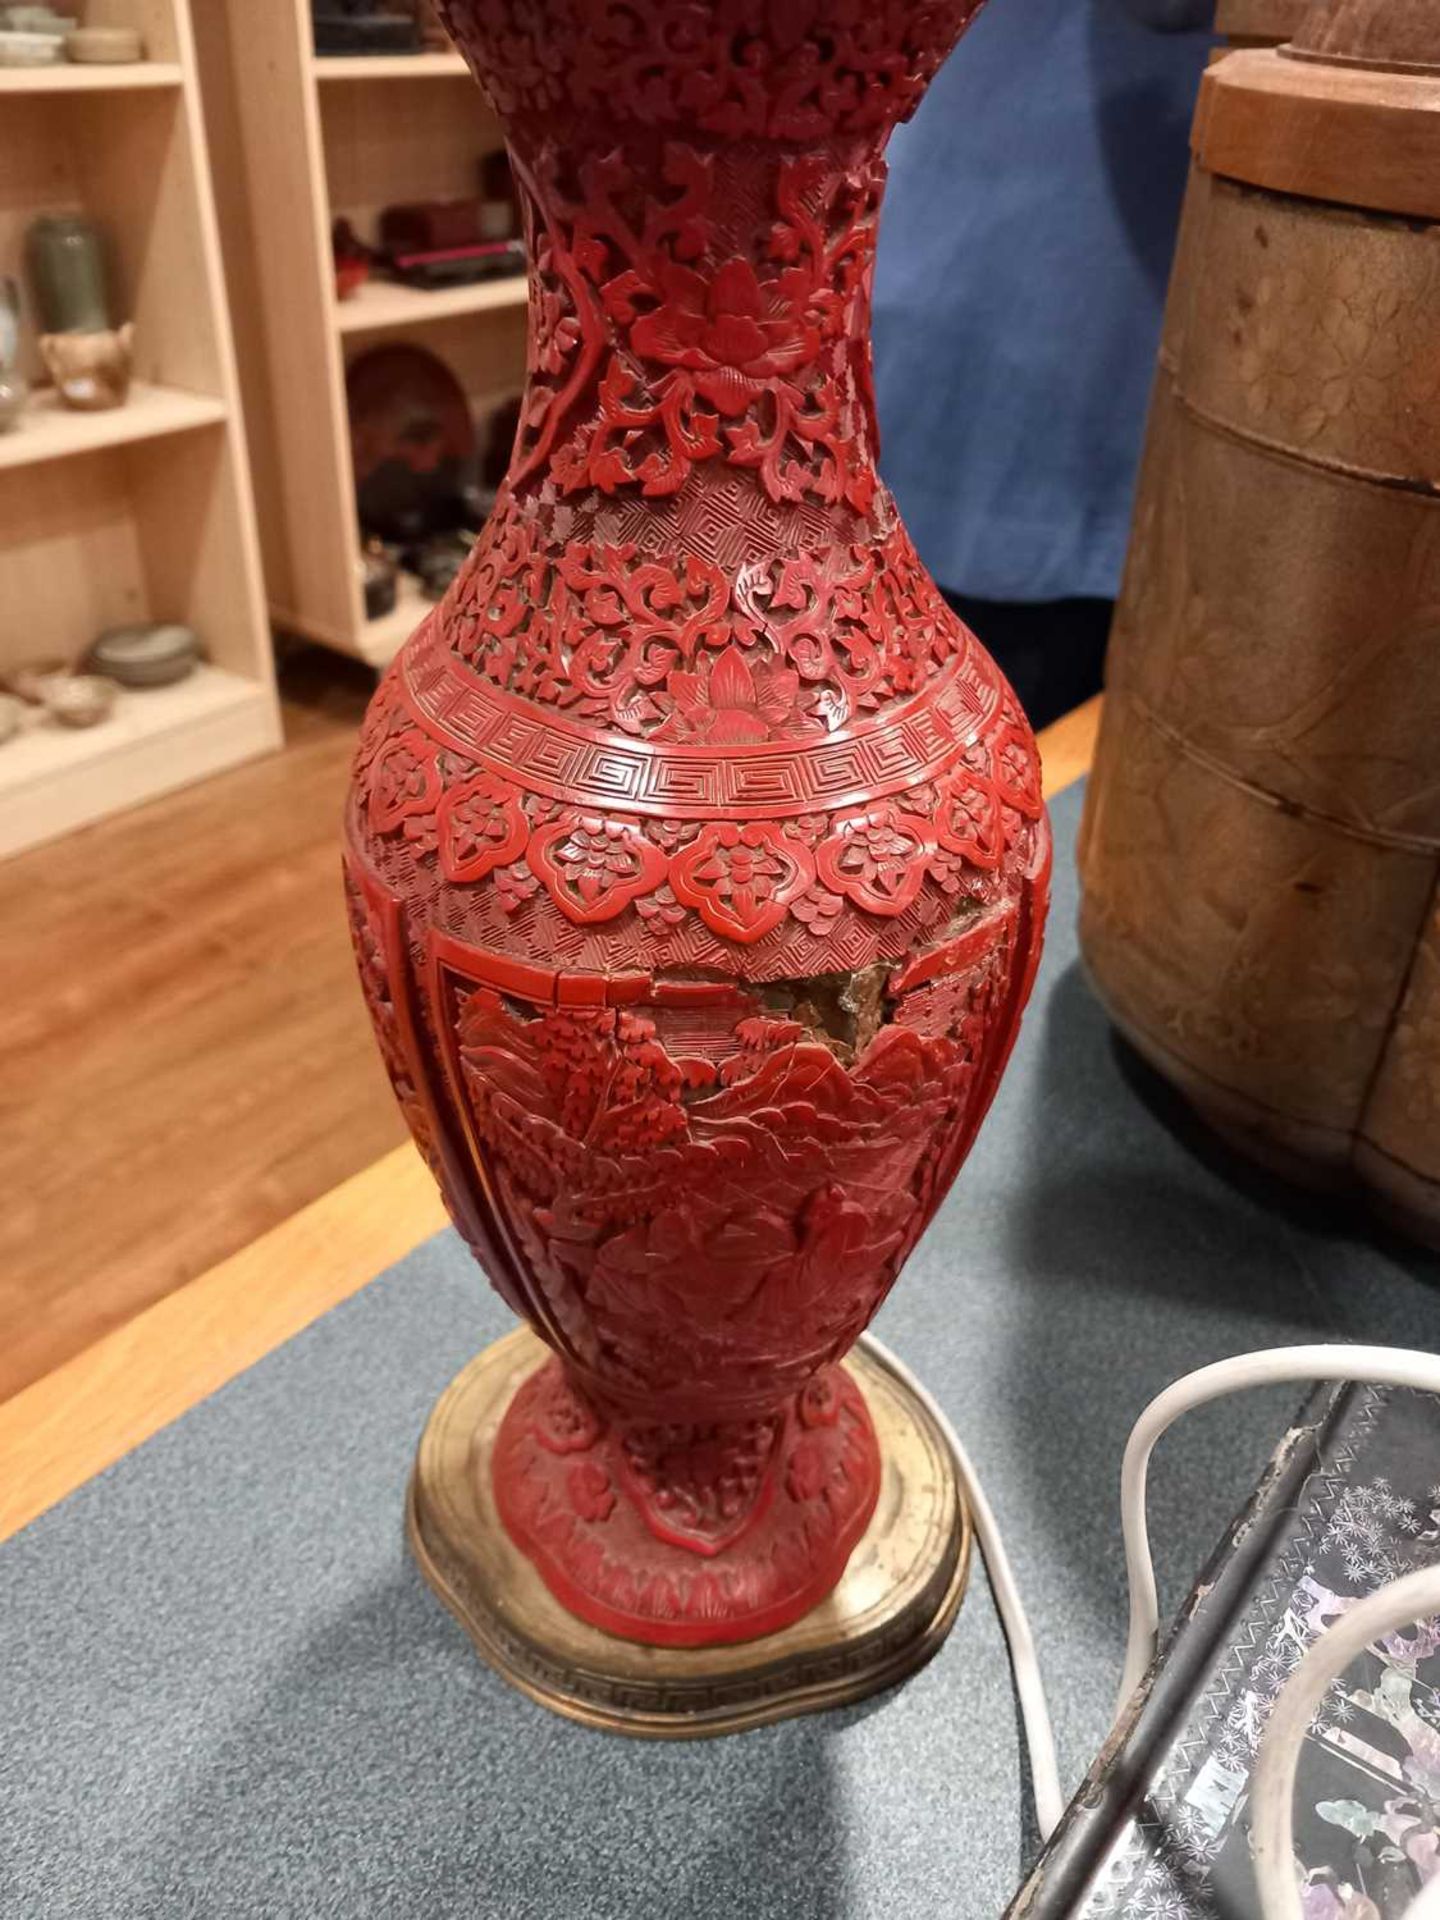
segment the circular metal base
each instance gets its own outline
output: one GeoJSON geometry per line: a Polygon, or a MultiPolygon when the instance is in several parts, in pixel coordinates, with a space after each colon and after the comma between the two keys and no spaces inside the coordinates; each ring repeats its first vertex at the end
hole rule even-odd
{"type": "Polygon", "coordinates": [[[936,1651],[953,1624],[968,1578],[972,1528],[943,1437],[918,1402],[882,1362],[858,1349],[847,1363],[867,1399],[882,1453],[882,1483],[875,1513],[835,1591],[803,1618],[783,1631],[743,1643],[703,1648],[658,1648],[611,1636],[565,1611],[500,1522],[491,1485],[490,1448],[515,1390],[550,1352],[528,1328],[519,1328],[481,1353],[452,1382],[430,1416],[418,1450],[407,1503],[407,1535],[423,1574],[498,1673],[540,1703],[587,1725],[643,1737],[688,1738],[717,1735],[858,1700],[909,1675],[936,1651]]]}

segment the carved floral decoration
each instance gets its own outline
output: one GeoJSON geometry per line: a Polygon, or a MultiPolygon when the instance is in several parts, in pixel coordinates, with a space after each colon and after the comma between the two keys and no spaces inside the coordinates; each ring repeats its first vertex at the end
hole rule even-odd
{"type": "Polygon", "coordinates": [[[673,705],[665,722],[656,731],[656,738],[710,743],[717,746],[749,744],[792,735],[803,724],[799,703],[801,680],[797,672],[762,659],[750,664],[740,648],[733,643],[713,660],[709,673],[673,671],[666,683],[673,705]]]}
{"type": "Polygon", "coordinates": [[[510,500],[497,509],[454,587],[447,609],[455,651],[504,690],[640,736],[733,745],[771,738],[821,738],[923,687],[937,670],[974,644],[925,574],[903,530],[870,545],[835,546],[822,555],[793,554],[731,574],[696,552],[670,558],[640,557],[635,548],[578,542],[550,550],[531,516],[510,500]]]}
{"type": "Polygon", "coordinates": [[[509,484],[516,490],[543,473],[565,494],[637,487],[650,499],[677,494],[697,464],[716,460],[753,471],[773,503],[815,499],[866,514],[875,500],[873,396],[866,338],[881,171],[877,156],[847,164],[826,152],[790,155],[774,170],[774,219],[759,231],[721,179],[718,154],[671,141],[663,151],[658,192],[647,165],[643,180],[621,144],[580,160],[573,197],[562,185],[563,166],[547,140],[515,167],[526,192],[532,259],[532,296],[539,319],[531,340],[527,395],[509,484]]]}
{"type": "MultiPolygon", "coordinates": [[[[553,807],[495,771],[454,778],[460,762],[411,723],[402,699],[373,713],[355,765],[369,822],[383,822],[381,837],[400,835],[422,856],[433,851],[444,878],[462,886],[492,883],[503,914],[515,914],[541,887],[568,920],[579,927],[611,923],[632,906],[658,937],[681,927],[691,914],[721,940],[749,947],[773,933],[789,914],[816,937],[830,934],[846,907],[884,921],[911,910],[928,880],[947,898],[966,893],[987,899],[1006,861],[1027,860],[1041,800],[1012,711],[1001,710],[991,735],[972,745],[947,775],[902,795],[831,814],[800,815],[783,821],[701,822],[553,807]]],[[[738,654],[720,686],[737,704],[718,710],[737,733],[766,725],[758,683],[738,654]]]]}
{"type": "Polygon", "coordinates": [[[678,903],[695,907],[708,926],[723,936],[744,943],[754,942],[781,922],[790,903],[805,890],[816,872],[809,850],[772,822],[710,823],[670,863],[670,883],[678,903]]]}
{"type": "Polygon", "coordinates": [[[817,849],[817,866],[822,880],[869,912],[891,917],[904,911],[916,897],[935,849],[935,835],[927,822],[904,812],[897,803],[886,800],[836,816],[830,837],[817,849]]]}
{"type": "Polygon", "coordinates": [[[414,728],[384,741],[368,770],[368,816],[371,827],[380,834],[404,825],[406,819],[425,815],[434,810],[441,796],[442,784],[432,743],[420,729],[414,728]]]}
{"type": "Polygon", "coordinates": [[[500,776],[485,773],[448,790],[437,806],[436,825],[440,864],[446,878],[458,882],[475,882],[517,858],[525,849],[529,836],[529,825],[517,790],[500,776]]]}
{"type": "Polygon", "coordinates": [[[587,0],[438,0],[451,37],[468,49],[478,77],[499,113],[518,123],[561,113],[570,120],[598,117],[603,125],[629,121],[644,127],[693,127],[726,141],[765,139],[813,143],[841,134],[879,132],[912,112],[941,61],[981,0],[938,0],[922,8],[907,0],[736,0],[687,11],[677,31],[674,8],[663,0],[633,0],[624,8],[587,0]]]}
{"type": "Polygon", "coordinates": [[[568,812],[559,821],[541,827],[531,838],[526,852],[529,864],[563,912],[580,925],[612,919],[640,895],[654,891],[666,874],[665,854],[648,842],[634,823],[595,814],[568,812]]]}

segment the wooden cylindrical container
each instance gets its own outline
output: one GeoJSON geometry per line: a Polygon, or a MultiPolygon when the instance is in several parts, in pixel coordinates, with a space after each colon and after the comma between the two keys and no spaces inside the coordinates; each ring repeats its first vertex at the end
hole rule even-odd
{"type": "Polygon", "coordinates": [[[1440,437],[1440,39],[1433,7],[1375,0],[1328,0],[1311,8],[1288,47],[1231,52],[1207,71],[1197,111],[1189,191],[1123,588],[1112,635],[1105,716],[1082,832],[1082,950],[1115,1022],[1209,1120],[1257,1157],[1310,1181],[1354,1177],[1431,1240],[1440,1237],[1440,437]]]}

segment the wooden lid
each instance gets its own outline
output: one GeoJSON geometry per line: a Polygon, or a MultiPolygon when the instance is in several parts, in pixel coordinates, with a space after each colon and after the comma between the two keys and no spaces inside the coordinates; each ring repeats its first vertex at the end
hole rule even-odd
{"type": "Polygon", "coordinates": [[[1417,61],[1342,51],[1338,48],[1420,47],[1429,36],[1397,26],[1400,16],[1425,14],[1432,24],[1438,20],[1434,0],[1323,0],[1299,30],[1307,44],[1279,49],[1239,49],[1213,63],[1203,77],[1192,142],[1198,163],[1207,170],[1260,188],[1391,214],[1440,220],[1440,73],[1417,61]]]}
{"type": "Polygon", "coordinates": [[[1356,65],[1401,72],[1440,73],[1440,10],[1433,0],[1313,0],[1293,32],[1289,51],[1292,57],[1342,65],[1356,65]]]}

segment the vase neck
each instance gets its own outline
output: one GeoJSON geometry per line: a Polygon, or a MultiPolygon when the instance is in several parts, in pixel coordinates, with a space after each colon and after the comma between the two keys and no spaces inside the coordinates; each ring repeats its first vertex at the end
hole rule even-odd
{"type": "Polygon", "coordinates": [[[613,523],[635,499],[687,506],[686,522],[725,521],[811,517],[810,539],[840,533],[849,519],[862,539],[888,511],[874,471],[877,449],[868,341],[870,286],[886,139],[909,113],[982,0],[560,0],[438,0],[442,17],[502,120],[527,204],[532,253],[529,382],[508,483],[512,495],[601,503],[600,521],[613,523]]]}
{"type": "Polygon", "coordinates": [[[768,142],[699,145],[651,136],[571,148],[524,126],[511,130],[511,152],[526,207],[532,261],[528,380],[509,482],[512,492],[670,499],[699,485],[730,481],[782,511],[814,510],[868,519],[875,501],[877,441],[870,364],[870,291],[884,168],[879,135],[799,149],[768,142]]]}

